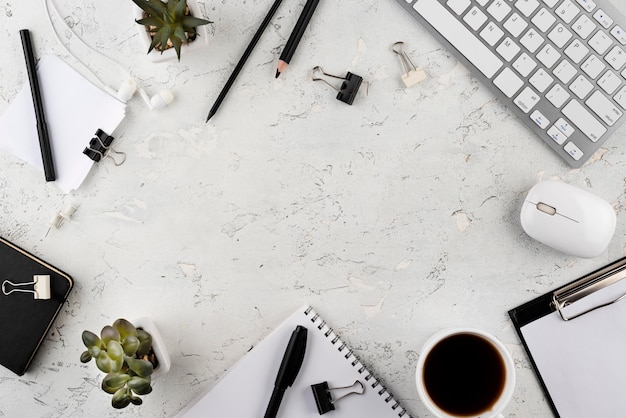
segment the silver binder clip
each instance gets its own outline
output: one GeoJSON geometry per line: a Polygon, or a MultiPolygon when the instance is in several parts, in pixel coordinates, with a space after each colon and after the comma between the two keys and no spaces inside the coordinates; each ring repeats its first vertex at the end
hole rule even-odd
{"type": "Polygon", "coordinates": [[[38,299],[45,300],[50,299],[51,295],[50,284],[50,275],[33,275],[33,282],[23,283],[14,283],[6,279],[2,284],[2,291],[4,295],[9,295],[14,292],[32,293],[34,299],[38,299]],[[28,286],[33,285],[33,289],[21,289],[21,287],[28,286]],[[13,288],[7,291],[7,285],[9,285],[13,288]]]}
{"type": "Polygon", "coordinates": [[[401,77],[403,81],[407,88],[409,88],[421,82],[427,78],[425,71],[421,68],[414,65],[404,51],[403,47],[404,43],[400,41],[392,44],[392,51],[399,57],[404,73],[401,77]]]}
{"type": "Polygon", "coordinates": [[[330,388],[326,381],[311,386],[319,414],[322,415],[332,410],[336,410],[334,404],[341,399],[352,394],[363,394],[365,390],[364,384],[357,379],[352,385],[338,388],[330,388]],[[331,391],[346,389],[351,389],[357,385],[361,388],[356,388],[343,394],[336,399],[332,399],[331,391]]]}

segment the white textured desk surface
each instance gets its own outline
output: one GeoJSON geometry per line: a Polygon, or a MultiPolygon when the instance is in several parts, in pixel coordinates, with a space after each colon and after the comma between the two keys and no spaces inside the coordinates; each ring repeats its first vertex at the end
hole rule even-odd
{"type": "MultiPolygon", "coordinates": [[[[170,417],[203,392],[250,348],[303,302],[312,304],[414,417],[427,415],[415,392],[414,370],[421,345],[434,331],[451,326],[474,326],[490,331],[502,340],[515,358],[518,379],[515,395],[505,414],[509,417],[550,416],[550,411],[506,311],[626,254],[626,131],[622,129],[604,145],[605,152],[581,169],[571,170],[530,132],[392,0],[322,1],[286,73],[274,80],[275,64],[305,1],[284,0],[216,117],[205,125],[206,114],[269,7],[271,1],[208,1],[203,10],[212,23],[210,45],[201,56],[183,56],[182,63],[151,64],[139,42],[129,0],[90,2],[57,0],[64,19],[85,41],[130,68],[149,94],[168,87],[177,95],[169,109],[149,112],[137,95],[129,104],[127,118],[114,134],[117,148],[129,154],[125,164],[117,168],[109,161],[96,165],[82,187],[67,196],[43,180],[43,175],[6,152],[0,152],[0,234],[73,275],[77,285],[28,372],[23,378],[0,369],[0,417],[119,416],[99,387],[102,375],[93,364],[80,364],[82,329],[98,330],[118,317],[150,316],[158,323],[172,357],[172,369],[154,388],[141,407],[129,407],[121,415],[170,417]],[[517,216],[524,195],[538,180],[555,178],[583,188],[609,201],[619,214],[615,238],[602,256],[588,260],[565,256],[531,240],[522,230],[517,216]],[[315,64],[336,75],[352,71],[370,82],[368,95],[361,94],[350,107],[338,101],[329,86],[308,80],[308,72],[315,64]],[[400,81],[400,63],[389,47],[401,39],[414,62],[427,70],[430,79],[408,91],[400,81]],[[81,205],[71,221],[46,235],[51,216],[72,201],[81,205]]],[[[31,28],[37,55],[54,52],[87,76],[78,62],[51,36],[42,1],[4,0],[0,6],[2,49],[0,68],[0,111],[4,110],[27,80],[18,29],[31,28]]],[[[78,44],[55,18],[61,36],[79,57],[113,86],[123,78],[111,64],[78,44]]]]}

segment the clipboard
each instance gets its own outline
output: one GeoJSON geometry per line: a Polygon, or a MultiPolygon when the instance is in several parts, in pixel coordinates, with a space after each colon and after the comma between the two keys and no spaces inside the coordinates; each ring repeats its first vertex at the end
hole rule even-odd
{"type": "Polygon", "coordinates": [[[623,416],[626,409],[626,299],[626,256],[551,292],[545,294],[509,311],[510,317],[555,415],[566,418],[623,416]]]}

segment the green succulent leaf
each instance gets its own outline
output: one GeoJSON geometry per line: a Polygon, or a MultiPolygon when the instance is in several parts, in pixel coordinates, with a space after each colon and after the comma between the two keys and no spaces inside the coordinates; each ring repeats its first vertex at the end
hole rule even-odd
{"type": "Polygon", "coordinates": [[[85,330],[82,334],[82,340],[84,344],[87,348],[96,347],[100,347],[101,345],[101,341],[99,337],[95,334],[89,331],[85,330]]]}
{"type": "Polygon", "coordinates": [[[182,20],[181,21],[182,25],[186,30],[189,29],[193,29],[199,26],[205,25],[213,22],[200,18],[199,18],[192,16],[183,16],[182,20]]]}
{"type": "Polygon", "coordinates": [[[121,343],[120,342],[115,340],[110,340],[107,346],[107,352],[109,357],[114,360],[121,358],[123,359],[124,354],[124,350],[121,343]]]}
{"type": "Polygon", "coordinates": [[[122,409],[128,406],[131,402],[131,398],[126,388],[121,388],[115,392],[112,398],[112,406],[117,409],[122,409]]]}
{"type": "Polygon", "coordinates": [[[141,405],[142,403],[142,399],[136,396],[131,396],[130,398],[131,402],[135,405],[141,405]]]}
{"type": "Polygon", "coordinates": [[[108,355],[106,351],[101,351],[99,355],[96,358],[96,364],[98,368],[99,369],[105,373],[109,373],[112,371],[113,367],[113,362],[109,356],[108,355]]]}
{"type": "Polygon", "coordinates": [[[104,327],[103,328],[101,332],[101,339],[104,345],[107,346],[110,341],[114,340],[119,342],[121,339],[120,333],[114,328],[108,325],[104,327]]]}
{"type": "Polygon", "coordinates": [[[80,357],[80,361],[83,363],[87,363],[93,358],[91,354],[88,350],[87,350],[83,352],[80,357]]]}
{"type": "Polygon", "coordinates": [[[137,356],[140,357],[148,354],[152,346],[152,337],[146,330],[141,329],[137,331],[137,337],[140,342],[140,346],[137,351],[137,356]]]}
{"type": "Polygon", "coordinates": [[[137,336],[137,331],[134,325],[130,322],[124,319],[117,319],[113,324],[113,328],[115,328],[119,333],[121,337],[120,340],[124,340],[127,336],[137,336]]]}
{"type": "Polygon", "coordinates": [[[139,340],[136,336],[128,335],[130,336],[125,337],[123,341],[122,342],[123,349],[126,356],[133,357],[137,351],[140,345],[140,341],[139,340]]]}
{"type": "Polygon", "coordinates": [[[145,378],[136,376],[131,378],[128,382],[128,386],[135,394],[140,395],[145,395],[151,393],[152,390],[150,377],[145,378]]]}
{"type": "Polygon", "coordinates": [[[138,359],[131,358],[127,358],[126,361],[130,369],[140,377],[146,377],[150,376],[153,372],[153,365],[149,361],[138,359]]]}
{"type": "Polygon", "coordinates": [[[132,0],[135,4],[143,10],[149,15],[156,16],[160,16],[167,12],[166,5],[159,0],[132,0]]]}
{"type": "Polygon", "coordinates": [[[112,394],[116,393],[120,389],[124,387],[129,381],[131,378],[128,374],[110,373],[103,378],[102,383],[102,389],[106,392],[112,394]]]}
{"type": "Polygon", "coordinates": [[[146,26],[160,26],[164,23],[162,19],[156,17],[150,16],[149,16],[136,21],[136,23],[146,26]]]}

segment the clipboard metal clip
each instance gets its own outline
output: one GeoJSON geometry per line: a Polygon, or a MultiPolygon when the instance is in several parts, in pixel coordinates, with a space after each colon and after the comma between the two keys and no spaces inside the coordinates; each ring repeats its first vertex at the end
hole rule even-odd
{"type": "Polygon", "coordinates": [[[562,288],[553,293],[552,302],[561,317],[565,322],[576,318],[598,309],[614,304],[626,298],[626,293],[614,299],[604,303],[599,304],[583,311],[569,316],[563,311],[566,307],[591,294],[626,278],[626,258],[621,259],[562,288]]]}

